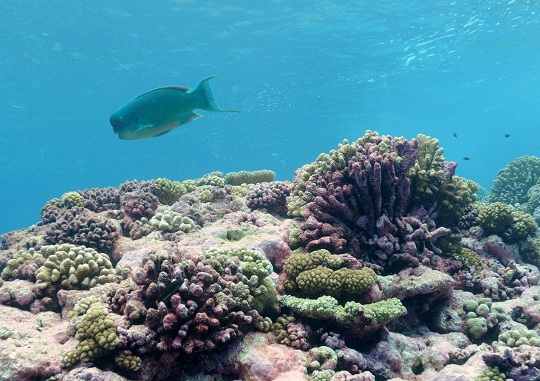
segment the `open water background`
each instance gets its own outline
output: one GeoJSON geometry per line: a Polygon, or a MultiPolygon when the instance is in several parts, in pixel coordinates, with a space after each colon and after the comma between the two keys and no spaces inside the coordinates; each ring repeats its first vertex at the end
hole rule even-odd
{"type": "Polygon", "coordinates": [[[319,153],[334,149],[343,139],[356,140],[368,129],[410,139],[421,133],[438,138],[448,160],[460,162],[456,174],[473,179],[488,189],[500,168],[521,155],[540,155],[540,96],[540,2],[519,0],[393,1],[226,1],[187,0],[173,1],[81,1],[53,0],[45,2],[3,0],[0,16],[0,234],[39,222],[39,211],[45,202],[70,190],[118,185],[127,180],[165,177],[175,180],[201,177],[206,172],[273,169],[279,180],[291,180],[295,169],[316,159],[319,153]],[[169,85],[195,86],[202,77],[222,74],[210,83],[220,107],[242,110],[241,114],[210,114],[157,139],[124,142],[115,136],[107,119],[114,110],[136,96],[157,87],[169,85]]]}

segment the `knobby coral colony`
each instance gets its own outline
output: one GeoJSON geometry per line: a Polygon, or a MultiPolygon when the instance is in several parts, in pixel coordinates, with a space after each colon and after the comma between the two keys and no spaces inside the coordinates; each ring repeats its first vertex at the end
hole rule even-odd
{"type": "Polygon", "coordinates": [[[230,377],[258,379],[234,361],[241,361],[235,346],[246,335],[275,335],[275,341],[305,353],[304,376],[314,380],[380,380],[398,377],[410,380],[424,372],[443,371],[446,364],[461,364],[473,356],[483,356],[486,367],[477,371],[478,381],[492,377],[528,380],[537,375],[539,366],[522,353],[540,354],[538,332],[540,309],[532,301],[540,297],[539,280],[540,248],[535,219],[530,214],[536,207],[540,182],[534,159],[525,156],[499,173],[489,204],[475,202],[479,185],[455,175],[456,163],[446,161],[436,139],[421,135],[410,141],[369,132],[353,143],[346,142],[296,171],[292,182],[274,181],[273,171],[210,173],[197,180],[173,181],[162,178],[150,181],[128,181],[119,187],[69,192],[46,203],[41,212],[42,221],[36,226],[2,236],[0,303],[34,312],[61,311],[69,318],[68,334],[75,337],[77,344],[65,350],[60,360],[66,374],[77,363],[97,365],[139,380],[166,378],[176,373],[193,374],[192,364],[202,364],[203,353],[208,374],[227,368],[230,377]],[[435,336],[449,346],[444,355],[422,350],[435,336]],[[274,246],[254,238],[262,232],[277,231],[274,246]],[[212,366],[209,355],[221,351],[229,363],[212,366]],[[229,226],[214,237],[204,229],[229,226]],[[270,230],[262,217],[273,218],[270,230]],[[201,240],[205,249],[189,246],[201,240]]]}

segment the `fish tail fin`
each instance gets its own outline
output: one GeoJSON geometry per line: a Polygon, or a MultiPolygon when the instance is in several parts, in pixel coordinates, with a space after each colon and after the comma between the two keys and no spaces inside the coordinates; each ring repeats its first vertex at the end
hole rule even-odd
{"type": "Polygon", "coordinates": [[[197,95],[200,99],[200,105],[198,108],[209,111],[214,112],[241,112],[236,110],[226,110],[220,109],[216,102],[212,91],[208,82],[209,80],[220,76],[218,75],[214,75],[201,79],[195,89],[191,92],[197,95]]]}

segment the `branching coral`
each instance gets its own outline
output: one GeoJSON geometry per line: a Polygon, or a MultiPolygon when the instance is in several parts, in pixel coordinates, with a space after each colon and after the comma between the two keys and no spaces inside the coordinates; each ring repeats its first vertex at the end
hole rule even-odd
{"type": "Polygon", "coordinates": [[[78,361],[91,362],[116,348],[119,343],[119,339],[116,330],[116,325],[113,318],[109,316],[110,315],[105,304],[99,302],[94,298],[86,298],[78,302],[71,314],[69,331],[79,342],[75,350],[65,352],[62,356],[61,361],[62,367],[69,367],[75,365],[78,361]]]}

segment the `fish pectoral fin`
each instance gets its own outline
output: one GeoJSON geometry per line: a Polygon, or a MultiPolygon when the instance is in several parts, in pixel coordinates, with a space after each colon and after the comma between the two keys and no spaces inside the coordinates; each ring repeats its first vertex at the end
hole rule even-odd
{"type": "Polygon", "coordinates": [[[145,129],[152,128],[155,126],[152,124],[148,124],[144,125],[142,124],[140,125],[139,125],[137,130],[135,131],[138,132],[145,129]]]}
{"type": "Polygon", "coordinates": [[[188,123],[197,119],[203,116],[203,115],[195,113],[191,112],[193,113],[188,114],[180,123],[182,125],[188,123]]]}

